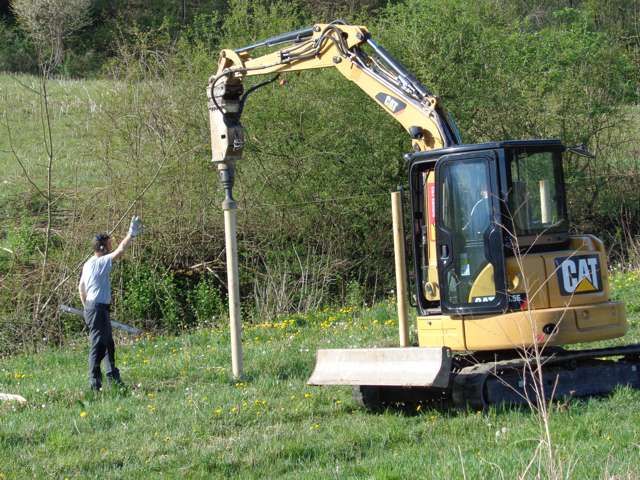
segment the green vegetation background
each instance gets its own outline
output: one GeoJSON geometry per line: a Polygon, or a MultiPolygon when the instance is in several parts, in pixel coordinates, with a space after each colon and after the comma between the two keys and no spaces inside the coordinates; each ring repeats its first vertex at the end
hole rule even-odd
{"type": "MultiPolygon", "coordinates": [[[[219,324],[225,305],[221,191],[209,162],[208,125],[204,89],[221,48],[238,47],[275,34],[338,17],[367,25],[374,36],[435,92],[456,118],[466,143],[519,138],[559,138],[569,145],[584,143],[597,155],[594,160],[568,155],[566,170],[573,229],[598,234],[608,245],[612,265],[622,270],[638,267],[638,228],[640,224],[638,83],[640,59],[637,1],[409,0],[398,2],[355,1],[350,2],[250,0],[166,2],[113,1],[93,2],[93,23],[67,41],[64,60],[48,83],[53,141],[53,226],[48,264],[42,269],[47,205],[36,189],[46,185],[41,98],[33,47],[12,17],[6,3],[0,4],[0,70],[1,133],[0,138],[0,351],[8,353],[62,342],[80,332],[81,321],[58,313],[58,304],[78,304],[76,289],[79,265],[89,252],[89,241],[95,232],[110,230],[131,205],[146,223],[146,231],[114,273],[114,317],[150,330],[177,332],[193,326],[219,324]],[[34,311],[39,291],[45,308],[34,311]]],[[[394,286],[388,191],[407,182],[402,156],[410,147],[408,135],[361,91],[331,70],[292,74],[250,96],[243,119],[249,141],[237,177],[243,306],[246,320],[260,322],[286,312],[307,312],[352,300],[367,305],[387,297],[394,286]]],[[[124,223],[116,227],[116,237],[126,231],[124,223]]]]}
{"type": "Polygon", "coordinates": [[[305,72],[259,90],[249,100],[244,117],[249,143],[238,173],[246,378],[241,383],[230,380],[225,306],[221,190],[209,164],[208,127],[204,89],[221,47],[236,47],[295,28],[339,17],[367,25],[374,36],[436,92],[456,117],[466,142],[516,138],[556,137],[569,144],[584,143],[598,156],[592,160],[569,156],[566,167],[573,229],[598,234],[610,250],[613,297],[626,301],[631,332],[617,343],[637,342],[640,289],[638,229],[640,225],[639,2],[635,0],[546,0],[266,1],[153,1],[95,0],[92,24],[68,41],[64,62],[48,82],[53,139],[53,232],[49,264],[42,270],[47,204],[37,192],[46,182],[41,93],[33,47],[11,17],[6,1],[0,3],[0,315],[0,390],[25,395],[29,405],[0,404],[0,478],[146,478],[159,476],[196,478],[639,478],[638,392],[621,389],[608,399],[553,404],[550,416],[554,463],[540,457],[544,435],[539,417],[524,409],[481,413],[426,410],[371,415],[355,407],[346,388],[311,389],[305,385],[317,348],[392,345],[397,341],[393,305],[386,302],[394,283],[388,192],[407,177],[401,156],[410,147],[406,133],[355,87],[331,71],[305,72]],[[133,202],[147,229],[114,273],[115,317],[153,333],[135,341],[119,337],[119,361],[128,389],[88,394],[84,374],[87,346],[79,319],[59,314],[58,304],[77,305],[77,273],[93,233],[111,229],[133,202]],[[41,284],[48,306],[36,314],[33,307],[41,284]]]}

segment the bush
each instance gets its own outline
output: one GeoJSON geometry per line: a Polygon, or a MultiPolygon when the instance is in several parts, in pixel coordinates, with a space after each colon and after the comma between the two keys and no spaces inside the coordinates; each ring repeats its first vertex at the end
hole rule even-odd
{"type": "Polygon", "coordinates": [[[10,72],[38,73],[38,68],[35,52],[28,38],[15,26],[7,23],[0,18],[0,71],[10,72]]]}
{"type": "Polygon", "coordinates": [[[612,291],[612,297],[616,300],[625,302],[626,312],[629,313],[636,313],[640,312],[640,271],[631,271],[629,272],[616,272],[611,275],[610,280],[612,291]]]}
{"type": "MultiPolygon", "coordinates": [[[[62,276],[81,258],[86,238],[135,204],[147,224],[147,234],[137,244],[147,260],[118,269],[119,289],[114,298],[124,321],[128,316],[150,327],[175,331],[208,321],[225,311],[213,278],[183,275],[191,266],[205,262],[221,269],[224,240],[220,202],[223,196],[215,171],[210,167],[205,87],[208,76],[215,71],[218,49],[237,47],[318,21],[312,16],[331,1],[234,0],[216,3],[209,14],[199,5],[169,5],[156,2],[150,7],[133,6],[131,15],[117,27],[99,15],[108,9],[119,10],[121,2],[96,5],[96,23],[75,38],[62,69],[69,75],[80,75],[113,55],[105,69],[115,81],[80,82],[50,81],[56,157],[54,233],[63,237],[68,249],[52,244],[51,255],[62,276]]],[[[595,0],[586,8],[563,8],[576,2],[511,2],[447,0],[408,0],[377,8],[376,15],[362,14],[358,22],[368,26],[373,36],[434,91],[457,118],[467,143],[514,138],[557,137],[569,144],[584,142],[598,155],[597,161],[569,157],[567,172],[571,218],[577,230],[609,234],[620,243],[640,226],[637,148],[639,117],[636,102],[638,73],[628,35],[629,19],[619,18],[619,29],[601,14],[595,18],[595,0]]],[[[287,74],[249,96],[243,115],[247,141],[244,158],[238,163],[234,194],[239,204],[238,223],[242,305],[265,317],[342,301],[359,305],[394,288],[392,241],[388,190],[406,182],[406,166],[401,156],[411,148],[408,134],[368,96],[333,69],[287,74]]],[[[16,244],[26,260],[38,258],[38,237],[28,225],[41,225],[44,210],[35,193],[23,202],[0,203],[0,216],[15,203],[25,204],[24,213],[5,215],[26,228],[3,225],[4,245],[16,244]]],[[[7,120],[39,126],[38,99],[25,94],[17,100],[8,94],[7,120]]],[[[0,62],[30,47],[13,26],[0,24],[0,62]]],[[[42,138],[37,126],[28,135],[13,138],[39,184],[45,179],[36,159],[42,153],[26,146],[42,138]]],[[[25,266],[24,278],[39,278],[37,266],[20,265],[8,254],[0,258],[0,270],[12,272],[25,266]]],[[[72,298],[75,288],[71,281],[61,287],[60,298],[72,298]]],[[[267,78],[247,78],[246,90],[267,78]]],[[[380,2],[357,1],[350,4],[378,7],[380,2]]],[[[58,278],[46,277],[54,286],[58,278]]]]}
{"type": "Polygon", "coordinates": [[[151,320],[159,320],[161,316],[161,311],[156,294],[157,288],[158,277],[152,269],[144,265],[131,266],[126,264],[125,270],[122,274],[126,280],[123,297],[123,306],[126,317],[135,320],[144,320],[147,324],[151,320]]]}
{"type": "Polygon", "coordinates": [[[364,302],[364,293],[362,285],[358,281],[352,280],[347,284],[346,293],[346,304],[350,306],[357,307],[362,307],[364,302]]]}
{"type": "Polygon", "coordinates": [[[226,315],[226,304],[221,295],[213,275],[203,274],[193,288],[189,292],[187,297],[190,311],[194,318],[197,325],[202,326],[220,324],[217,321],[221,316],[226,315]]]}
{"type": "Polygon", "coordinates": [[[122,310],[123,318],[141,321],[148,328],[159,329],[174,333],[178,333],[186,328],[209,326],[216,324],[218,318],[226,313],[226,305],[212,276],[207,274],[194,278],[190,275],[181,275],[145,264],[130,265],[126,264],[120,273],[124,281],[124,289],[122,293],[122,310]]]}

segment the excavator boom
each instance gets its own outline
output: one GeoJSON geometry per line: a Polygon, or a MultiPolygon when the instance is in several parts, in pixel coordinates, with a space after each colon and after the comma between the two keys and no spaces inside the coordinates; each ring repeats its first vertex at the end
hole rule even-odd
{"type": "Polygon", "coordinates": [[[248,94],[268,82],[264,82],[244,93],[243,84],[245,77],[323,68],[334,68],[359,87],[405,128],[411,137],[414,151],[423,151],[451,146],[460,143],[459,134],[448,114],[443,108],[437,98],[382,47],[373,40],[366,27],[332,23],[316,25],[312,27],[276,36],[236,50],[226,49],[221,51],[216,74],[209,79],[208,95],[211,128],[212,156],[213,162],[222,162],[226,158],[241,158],[244,141],[240,117],[248,94]],[[258,48],[280,45],[284,43],[291,45],[254,58],[251,54],[258,48]],[[364,51],[365,45],[373,51],[373,56],[364,51]]]}

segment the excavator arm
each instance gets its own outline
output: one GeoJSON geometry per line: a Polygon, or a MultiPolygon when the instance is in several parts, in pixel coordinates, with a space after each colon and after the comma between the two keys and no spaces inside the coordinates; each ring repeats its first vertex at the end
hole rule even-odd
{"type": "Polygon", "coordinates": [[[336,23],[318,24],[313,27],[279,35],[246,47],[233,50],[227,49],[221,51],[216,74],[210,78],[207,90],[211,131],[212,161],[218,163],[241,158],[244,144],[244,136],[240,119],[247,95],[269,81],[259,84],[245,93],[243,85],[245,77],[321,68],[335,68],[345,77],[353,82],[399,122],[410,135],[414,152],[446,147],[461,143],[457,130],[437,98],[383,48],[374,42],[366,27],[336,23]],[[260,56],[252,57],[251,53],[257,48],[274,46],[283,44],[287,46],[260,56]],[[364,51],[363,46],[368,46],[373,52],[373,56],[364,51]]]}

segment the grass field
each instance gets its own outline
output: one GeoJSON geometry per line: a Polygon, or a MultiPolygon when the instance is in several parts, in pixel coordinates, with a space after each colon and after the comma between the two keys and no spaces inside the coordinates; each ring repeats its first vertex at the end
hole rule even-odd
{"type": "MultiPolygon", "coordinates": [[[[56,186],[69,186],[77,180],[81,184],[96,179],[92,169],[99,167],[92,157],[92,132],[98,115],[117,94],[117,84],[109,81],[89,80],[55,80],[48,83],[56,178],[56,186]]],[[[41,118],[41,107],[38,78],[24,75],[0,75],[0,102],[3,111],[0,115],[0,153],[1,183],[4,191],[24,190],[27,186],[21,169],[15,159],[12,149],[18,154],[25,167],[35,182],[41,184],[44,180],[46,159],[41,118]]]]}
{"type": "MultiPolygon", "coordinates": [[[[536,416],[525,410],[493,410],[486,413],[422,410],[409,414],[393,411],[373,415],[354,406],[349,388],[314,388],[306,386],[317,348],[394,345],[397,336],[393,305],[378,305],[367,310],[346,308],[280,318],[272,323],[246,326],[244,335],[246,376],[240,383],[230,379],[229,336],[225,326],[172,337],[146,337],[133,341],[121,337],[117,356],[128,390],[107,389],[96,396],[87,390],[86,367],[87,341],[81,336],[64,348],[0,359],[0,392],[19,393],[29,400],[28,405],[0,404],[0,480],[15,478],[147,478],[152,477],[221,478],[506,478],[548,476],[548,469],[534,461],[543,434],[536,416]]],[[[623,389],[606,399],[554,404],[550,417],[557,478],[640,478],[640,393],[623,389]]],[[[52,81],[51,88],[53,127],[57,150],[56,181],[61,190],[77,182],[89,190],[95,180],[90,169],[100,169],[90,152],[95,113],[119,93],[113,83],[100,81],[52,81]]],[[[11,128],[13,144],[35,181],[42,184],[44,155],[38,118],[39,98],[26,87],[38,87],[35,78],[0,75],[0,99],[7,108],[1,116],[0,153],[0,201],[5,194],[27,191],[28,186],[11,153],[6,127],[11,128]]],[[[616,343],[640,342],[640,279],[637,274],[616,275],[612,281],[617,296],[627,302],[632,330],[616,343]]]]}
{"type": "MultiPolygon", "coordinates": [[[[0,478],[148,478],[153,477],[224,478],[516,478],[525,472],[539,444],[542,433],[536,416],[529,411],[510,409],[485,413],[424,410],[409,414],[393,411],[373,415],[358,408],[352,401],[348,387],[315,388],[304,384],[313,366],[315,349],[323,347],[393,345],[397,336],[393,306],[384,304],[366,309],[327,310],[313,315],[283,317],[272,323],[247,326],[244,333],[246,378],[236,383],[229,376],[228,332],[223,326],[174,337],[146,337],[131,343],[121,338],[117,356],[129,390],[106,389],[96,396],[87,390],[85,369],[87,346],[83,337],[74,345],[37,354],[3,359],[0,365],[0,391],[23,394],[30,401],[26,407],[8,403],[0,404],[0,478]]],[[[623,389],[608,398],[554,405],[551,415],[551,431],[558,464],[558,478],[640,478],[640,393],[623,389]]],[[[640,334],[638,313],[631,316],[631,333],[617,343],[638,341],[640,334]]],[[[533,464],[526,478],[547,477],[546,467],[533,464]]],[[[637,278],[624,287],[625,277],[618,276],[619,291],[638,291],[637,278]]]]}

